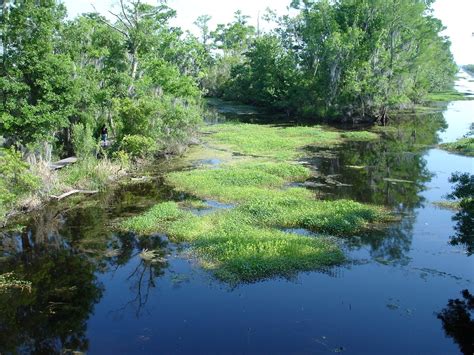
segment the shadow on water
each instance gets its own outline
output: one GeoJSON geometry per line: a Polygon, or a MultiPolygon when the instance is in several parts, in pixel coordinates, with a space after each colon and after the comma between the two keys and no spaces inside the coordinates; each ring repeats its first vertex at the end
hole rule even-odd
{"type": "Polygon", "coordinates": [[[467,290],[461,291],[462,299],[451,299],[443,310],[437,314],[437,318],[442,321],[443,328],[447,336],[452,337],[456,344],[458,344],[460,352],[466,355],[470,355],[474,353],[474,296],[467,290]]]}

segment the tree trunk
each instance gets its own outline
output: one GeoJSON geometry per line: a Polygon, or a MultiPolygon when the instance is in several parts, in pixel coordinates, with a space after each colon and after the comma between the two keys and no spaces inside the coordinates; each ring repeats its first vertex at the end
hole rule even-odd
{"type": "Polygon", "coordinates": [[[131,78],[131,82],[129,87],[128,90],[129,95],[131,95],[134,89],[134,83],[137,75],[138,69],[138,52],[137,48],[134,48],[131,54],[132,58],[131,78]]]}

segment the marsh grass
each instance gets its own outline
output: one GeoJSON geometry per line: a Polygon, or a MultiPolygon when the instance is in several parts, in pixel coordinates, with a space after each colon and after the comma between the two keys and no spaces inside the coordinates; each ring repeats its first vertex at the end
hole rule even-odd
{"type": "Polygon", "coordinates": [[[57,190],[65,190],[75,188],[89,190],[104,190],[109,183],[121,176],[125,172],[120,165],[107,159],[99,160],[92,158],[80,160],[75,164],[66,167],[60,170],[58,182],[61,185],[57,186],[57,190]]]}
{"type": "Polygon", "coordinates": [[[215,144],[221,144],[235,152],[247,155],[265,157],[280,160],[290,160],[303,156],[304,152],[300,149],[308,145],[323,146],[333,146],[339,144],[342,140],[341,134],[335,131],[324,130],[321,126],[307,127],[278,127],[266,125],[260,125],[236,123],[230,123],[212,127],[210,130],[214,133],[209,139],[215,144]]]}
{"type": "Polygon", "coordinates": [[[452,91],[430,93],[425,97],[425,101],[432,102],[447,102],[454,101],[469,100],[473,100],[470,97],[462,93],[461,93],[454,90],[452,91]]]}
{"type": "Polygon", "coordinates": [[[191,243],[192,249],[204,268],[213,271],[219,279],[229,282],[251,282],[273,276],[289,276],[299,271],[307,271],[329,266],[340,263],[344,260],[344,256],[337,244],[329,238],[323,236],[316,238],[297,235],[283,232],[275,228],[265,227],[263,222],[258,225],[254,224],[255,218],[237,209],[219,212],[201,217],[196,216],[189,212],[180,210],[178,203],[168,202],[156,206],[143,215],[122,222],[121,228],[143,234],[158,232],[166,233],[171,241],[191,243]]]}
{"type": "Polygon", "coordinates": [[[461,209],[460,202],[458,201],[436,201],[432,204],[439,208],[444,209],[450,210],[457,211],[461,209]]]}
{"type": "Polygon", "coordinates": [[[451,152],[469,156],[474,156],[474,137],[469,137],[465,138],[462,138],[455,142],[442,144],[440,146],[444,149],[451,152]]]}
{"type": "Polygon", "coordinates": [[[297,164],[281,162],[245,162],[237,164],[228,164],[223,166],[219,169],[209,169],[203,168],[190,171],[184,171],[171,173],[166,178],[167,182],[173,186],[178,190],[192,194],[202,198],[210,198],[217,199],[222,202],[244,201],[252,198],[258,196],[264,197],[276,193],[273,189],[280,189],[286,182],[295,181],[304,181],[312,175],[309,169],[297,164]]]}
{"type": "Polygon", "coordinates": [[[341,134],[342,137],[349,140],[354,141],[368,141],[375,140],[379,139],[379,135],[375,133],[366,131],[348,131],[350,132],[345,132],[341,134]]]}
{"type": "Polygon", "coordinates": [[[329,201],[317,200],[309,189],[287,186],[291,182],[304,182],[314,174],[307,167],[290,161],[300,154],[299,149],[308,145],[332,146],[346,139],[357,140],[377,139],[378,135],[367,132],[350,132],[346,137],[336,131],[326,131],[319,127],[296,127],[286,128],[239,124],[226,124],[211,128],[215,132],[207,138],[209,144],[225,145],[234,151],[261,157],[241,157],[229,159],[217,168],[206,166],[192,170],[172,172],[166,175],[165,182],[177,190],[197,198],[178,203],[172,202],[160,203],[144,214],[123,221],[120,225],[121,229],[144,235],[159,233],[166,234],[171,241],[188,243],[203,267],[213,272],[218,278],[231,283],[250,282],[274,276],[289,276],[301,271],[309,271],[342,263],[345,257],[335,239],[323,235],[347,236],[359,233],[379,222],[388,221],[391,217],[384,209],[347,200],[329,201]],[[199,217],[186,208],[203,208],[202,200],[206,199],[235,204],[235,208],[215,211],[199,217]],[[317,236],[306,236],[284,232],[283,228],[303,228],[315,232],[317,236]]]}

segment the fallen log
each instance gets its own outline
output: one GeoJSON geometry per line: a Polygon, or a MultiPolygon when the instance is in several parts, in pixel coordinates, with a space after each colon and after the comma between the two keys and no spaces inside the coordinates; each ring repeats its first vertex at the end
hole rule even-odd
{"type": "Polygon", "coordinates": [[[49,168],[52,170],[58,170],[63,168],[67,166],[68,165],[76,163],[78,159],[75,157],[70,157],[65,159],[52,163],[49,164],[49,168]]]}
{"type": "Polygon", "coordinates": [[[59,201],[74,194],[79,194],[77,193],[84,194],[96,194],[100,191],[96,190],[92,191],[88,190],[72,190],[70,191],[65,193],[59,196],[52,195],[51,198],[53,198],[59,201]]]}

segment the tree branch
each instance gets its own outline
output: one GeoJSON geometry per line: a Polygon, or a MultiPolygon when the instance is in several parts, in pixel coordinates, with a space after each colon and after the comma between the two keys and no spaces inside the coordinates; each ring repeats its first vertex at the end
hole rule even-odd
{"type": "Polygon", "coordinates": [[[120,16],[116,14],[109,10],[108,12],[119,20],[129,31],[131,30],[130,26],[126,24],[120,16]]]}
{"type": "MultiPolygon", "coordinates": [[[[100,21],[112,29],[120,33],[126,37],[127,38],[129,38],[129,35],[124,31],[114,26],[107,21],[105,20],[100,16],[98,16],[99,21],[100,21]]],[[[96,13],[100,14],[97,10],[93,4],[92,5],[96,13]]]]}
{"type": "Polygon", "coordinates": [[[122,13],[129,24],[130,26],[134,26],[133,25],[128,16],[126,13],[125,8],[123,1],[124,0],[120,0],[121,10],[122,8],[122,13]]]}

